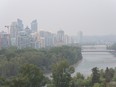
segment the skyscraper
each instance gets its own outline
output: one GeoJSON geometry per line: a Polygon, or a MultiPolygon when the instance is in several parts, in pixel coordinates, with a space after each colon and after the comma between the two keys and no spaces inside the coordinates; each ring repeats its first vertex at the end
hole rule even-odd
{"type": "Polygon", "coordinates": [[[10,46],[10,35],[3,31],[1,32],[0,33],[0,48],[6,48],[10,46]]]}
{"type": "Polygon", "coordinates": [[[18,19],[17,18],[17,23],[18,31],[22,31],[24,28],[24,26],[22,20],[18,19]]]}
{"type": "Polygon", "coordinates": [[[10,34],[11,38],[17,37],[15,36],[18,34],[17,29],[17,22],[12,22],[10,28],[10,34]]]}
{"type": "Polygon", "coordinates": [[[28,26],[25,28],[25,32],[29,35],[31,34],[31,30],[28,26]]]}
{"type": "Polygon", "coordinates": [[[10,27],[10,31],[11,45],[13,46],[17,46],[18,45],[17,41],[18,43],[18,34],[19,32],[24,30],[24,26],[23,25],[22,20],[18,19],[17,20],[16,22],[12,22],[11,26],[10,27]]]}
{"type": "Polygon", "coordinates": [[[64,31],[63,30],[59,30],[57,33],[57,41],[58,45],[64,45],[65,43],[65,41],[64,38],[65,40],[64,35],[64,31]]]}
{"type": "Polygon", "coordinates": [[[21,49],[22,48],[32,47],[31,46],[31,36],[25,31],[21,31],[19,32],[18,33],[18,38],[17,43],[17,47],[21,49]]]}
{"type": "Polygon", "coordinates": [[[32,33],[39,31],[38,30],[38,25],[37,20],[33,20],[31,23],[31,29],[32,33]]]}
{"type": "Polygon", "coordinates": [[[80,44],[82,44],[83,32],[81,31],[79,31],[77,35],[77,42],[80,44]]]}
{"type": "Polygon", "coordinates": [[[51,33],[47,31],[40,31],[39,33],[40,37],[44,38],[45,42],[44,40],[45,44],[45,47],[52,47],[53,45],[53,38],[51,33]]]}
{"type": "Polygon", "coordinates": [[[12,46],[16,46],[17,45],[17,41],[18,29],[17,22],[12,22],[11,26],[10,27],[10,32],[11,44],[12,46]]]}

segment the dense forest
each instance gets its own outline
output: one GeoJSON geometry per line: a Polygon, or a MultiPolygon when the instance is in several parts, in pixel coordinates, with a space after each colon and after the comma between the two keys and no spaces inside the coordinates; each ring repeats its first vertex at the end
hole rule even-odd
{"type": "Polygon", "coordinates": [[[14,76],[18,74],[21,66],[23,66],[25,64],[33,64],[40,68],[44,73],[52,72],[51,71],[51,66],[61,60],[67,60],[69,64],[73,64],[79,61],[82,57],[81,52],[81,48],[79,47],[67,46],[63,46],[61,47],[55,47],[47,49],[43,48],[45,49],[40,49],[38,50],[30,48],[20,49],[14,48],[16,47],[11,47],[7,49],[1,49],[0,52],[0,75],[4,77],[10,77],[14,76]]]}

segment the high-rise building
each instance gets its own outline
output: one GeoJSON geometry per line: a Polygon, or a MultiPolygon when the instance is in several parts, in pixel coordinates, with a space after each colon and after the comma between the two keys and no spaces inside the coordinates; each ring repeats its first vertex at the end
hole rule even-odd
{"type": "Polygon", "coordinates": [[[40,48],[45,48],[45,39],[46,38],[42,37],[40,39],[40,48]]]}
{"type": "Polygon", "coordinates": [[[37,20],[33,20],[31,23],[31,30],[33,33],[38,31],[38,25],[37,20]]]}
{"type": "Polygon", "coordinates": [[[12,22],[12,23],[10,27],[10,34],[11,38],[15,38],[18,33],[17,26],[17,22],[12,22]]]}
{"type": "Polygon", "coordinates": [[[39,33],[40,37],[44,38],[45,42],[45,47],[52,47],[53,45],[53,36],[50,32],[46,31],[40,31],[39,33]]]}
{"type": "Polygon", "coordinates": [[[31,47],[36,49],[41,48],[41,40],[38,32],[34,32],[36,33],[31,33],[32,38],[31,41],[31,47]]]}
{"type": "Polygon", "coordinates": [[[16,46],[17,45],[17,41],[18,29],[17,22],[12,22],[11,26],[10,27],[10,32],[11,44],[12,46],[16,46]]]}
{"type": "Polygon", "coordinates": [[[65,40],[64,40],[66,45],[70,44],[69,43],[69,36],[67,35],[65,35],[65,40]]]}
{"type": "Polygon", "coordinates": [[[25,32],[29,35],[31,34],[31,30],[28,26],[25,28],[25,32]]]}
{"type": "Polygon", "coordinates": [[[65,31],[61,30],[57,32],[57,44],[60,45],[64,45],[65,43],[65,37],[64,32],[65,31]]]}
{"type": "Polygon", "coordinates": [[[19,49],[23,48],[30,47],[30,39],[26,32],[25,31],[21,31],[19,33],[18,31],[18,36],[17,40],[18,38],[17,42],[17,46],[19,49]]]}
{"type": "Polygon", "coordinates": [[[0,48],[6,48],[10,46],[10,35],[7,33],[3,31],[4,32],[0,32],[0,48]]]}
{"type": "Polygon", "coordinates": [[[17,20],[16,22],[12,22],[11,26],[10,27],[10,33],[11,45],[13,46],[17,46],[18,44],[18,36],[19,32],[24,30],[24,28],[22,20],[18,19],[17,20]]]}
{"type": "Polygon", "coordinates": [[[57,34],[52,34],[53,40],[53,46],[57,46],[57,34]]]}
{"type": "Polygon", "coordinates": [[[80,30],[77,35],[77,43],[82,44],[83,34],[82,30],[81,32],[80,30]]]}
{"type": "Polygon", "coordinates": [[[18,19],[17,18],[17,23],[18,31],[23,31],[24,30],[24,26],[22,20],[18,19]]]}

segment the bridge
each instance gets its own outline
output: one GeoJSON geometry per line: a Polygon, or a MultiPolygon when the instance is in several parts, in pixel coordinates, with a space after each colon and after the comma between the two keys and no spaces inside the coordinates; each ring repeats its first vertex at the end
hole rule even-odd
{"type": "Polygon", "coordinates": [[[83,46],[82,47],[82,52],[116,52],[115,50],[108,50],[106,45],[85,45],[83,46]]]}
{"type": "Polygon", "coordinates": [[[82,52],[116,52],[115,50],[82,50],[82,52]]]}

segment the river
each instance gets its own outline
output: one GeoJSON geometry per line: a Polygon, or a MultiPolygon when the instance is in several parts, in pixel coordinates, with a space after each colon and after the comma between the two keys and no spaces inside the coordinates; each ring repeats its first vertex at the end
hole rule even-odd
{"type": "Polygon", "coordinates": [[[80,62],[74,65],[75,69],[75,74],[74,72],[73,76],[76,75],[77,72],[79,72],[83,74],[85,76],[87,76],[91,74],[91,69],[95,67],[98,67],[100,69],[105,69],[107,67],[112,67],[112,68],[116,67],[116,57],[111,54],[112,53],[106,52],[83,52],[82,54],[83,58],[80,62]]]}

